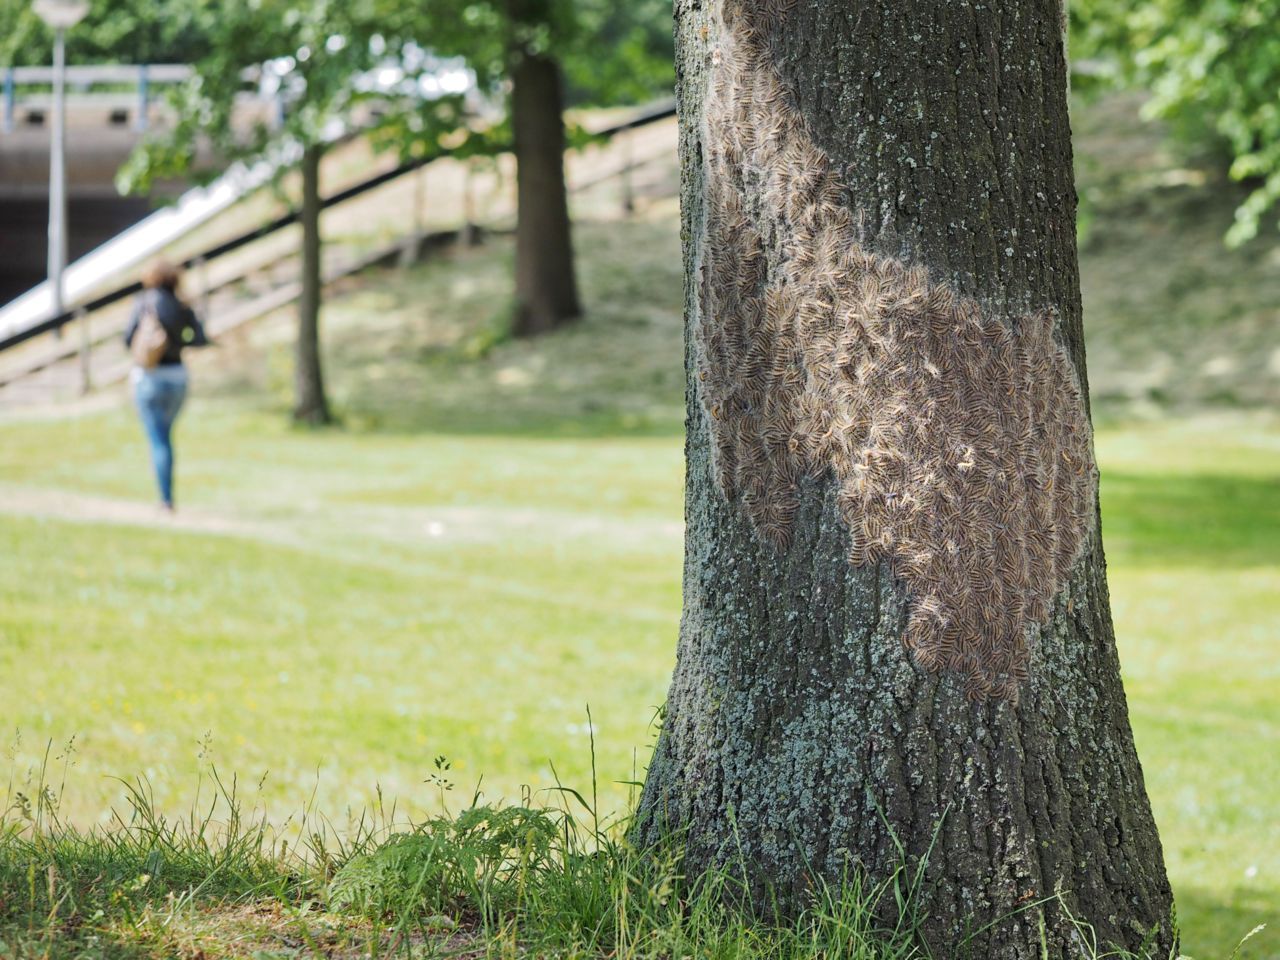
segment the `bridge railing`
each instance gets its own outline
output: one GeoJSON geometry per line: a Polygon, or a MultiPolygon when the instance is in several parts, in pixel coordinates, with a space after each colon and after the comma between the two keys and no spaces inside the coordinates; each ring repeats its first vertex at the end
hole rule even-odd
{"type": "MultiPolygon", "coordinates": [[[[46,333],[59,330],[69,323],[119,302],[139,292],[142,285],[136,281],[124,285],[0,338],[0,353],[46,333]]],[[[295,209],[261,226],[224,241],[187,258],[181,264],[185,268],[210,262],[296,223],[301,213],[295,209]]],[[[335,193],[322,200],[322,208],[326,209],[366,193],[435,161],[451,155],[447,150],[429,157],[414,159],[335,193]]],[[[620,122],[592,131],[593,136],[610,139],[618,135],[674,116],[677,110],[674,101],[668,101],[638,112],[620,122]]],[[[629,175],[629,165],[620,173],[625,177],[629,175]]]]}
{"type": "MultiPolygon", "coordinates": [[[[88,86],[102,84],[131,84],[136,81],[140,72],[144,72],[150,80],[158,83],[181,82],[190,78],[193,72],[191,66],[184,64],[109,64],[105,65],[71,65],[66,68],[66,81],[69,86],[88,86]]],[[[17,85],[51,85],[54,78],[54,69],[48,66],[17,66],[6,69],[17,85]]]]}
{"type": "MultiPolygon", "coordinates": [[[[143,64],[139,65],[83,65],[67,67],[65,74],[71,100],[92,98],[98,103],[127,110],[133,107],[133,127],[143,133],[149,124],[149,107],[152,101],[152,86],[184,82],[192,76],[192,68],[184,64],[143,64]],[[131,93],[92,94],[86,91],[94,87],[131,88],[131,93]]],[[[49,88],[54,82],[54,68],[44,66],[6,67],[1,78],[0,131],[7,133],[14,131],[20,108],[26,109],[28,121],[38,114],[42,122],[51,97],[44,93],[19,95],[20,88],[49,88]]]]}

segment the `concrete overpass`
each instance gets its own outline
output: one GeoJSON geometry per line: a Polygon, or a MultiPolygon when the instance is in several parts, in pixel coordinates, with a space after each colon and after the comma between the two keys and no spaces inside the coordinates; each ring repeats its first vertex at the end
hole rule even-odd
{"type": "MultiPolygon", "coordinates": [[[[163,87],[187,79],[191,68],[181,65],[70,67],[67,72],[67,120],[66,124],[69,262],[75,260],[146,216],[158,204],[180,192],[185,184],[170,184],[146,198],[118,196],[114,183],[116,172],[142,138],[152,131],[163,131],[172,123],[172,115],[163,97],[163,87]]],[[[47,255],[48,188],[52,97],[50,68],[9,68],[0,74],[0,306],[44,280],[47,255]]],[[[274,122],[279,106],[271,99],[248,95],[237,108],[237,123],[274,122]]]]}

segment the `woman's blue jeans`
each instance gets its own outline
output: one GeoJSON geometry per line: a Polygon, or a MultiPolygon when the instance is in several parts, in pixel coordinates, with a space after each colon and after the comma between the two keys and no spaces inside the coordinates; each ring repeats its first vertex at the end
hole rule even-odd
{"type": "Polygon", "coordinates": [[[147,437],[159,492],[163,504],[173,506],[173,465],[172,428],[186,396],[188,383],[188,373],[182,364],[172,364],[148,369],[134,368],[132,375],[135,400],[144,431],[147,437]]]}

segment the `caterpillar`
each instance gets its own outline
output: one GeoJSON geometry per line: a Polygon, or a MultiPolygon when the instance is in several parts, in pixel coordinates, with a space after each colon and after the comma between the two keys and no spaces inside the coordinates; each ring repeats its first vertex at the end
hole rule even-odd
{"type": "Polygon", "coordinates": [[[794,0],[721,0],[702,139],[706,202],[694,343],[698,367],[695,388],[709,420],[714,476],[724,496],[739,503],[763,542],[787,550],[799,502],[797,478],[830,476],[838,488],[836,506],[849,533],[848,562],[859,567],[884,561],[907,588],[910,608],[902,641],[920,669],[955,671],[971,697],[1015,699],[1027,673],[1030,628],[1043,621],[1092,531],[1096,482],[1091,432],[1074,366],[1053,335],[1056,316],[1050,308],[1004,318],[932,276],[924,266],[877,253],[867,247],[867,217],[812,137],[772,61],[770,38],[784,27],[794,0]]]}

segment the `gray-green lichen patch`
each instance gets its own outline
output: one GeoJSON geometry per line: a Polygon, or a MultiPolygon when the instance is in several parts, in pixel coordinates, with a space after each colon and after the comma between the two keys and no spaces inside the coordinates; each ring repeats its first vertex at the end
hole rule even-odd
{"type": "Polygon", "coordinates": [[[833,165],[806,130],[771,60],[768,37],[783,26],[789,0],[724,0],[704,133],[708,214],[700,251],[700,318],[696,328],[700,396],[709,419],[717,480],[726,495],[740,502],[760,536],[782,548],[788,544],[803,476],[833,475],[855,566],[886,561],[909,588],[912,606],[903,638],[920,667],[961,672],[971,696],[1015,699],[1028,670],[1027,628],[1043,621],[1091,532],[1096,484],[1089,424],[1072,361],[1054,338],[1052,311],[1004,319],[916,266],[871,252],[833,165]]]}

